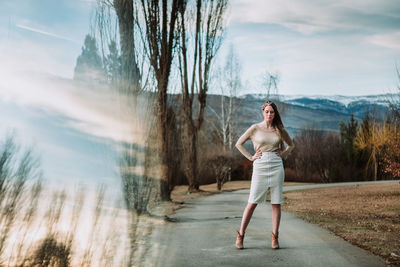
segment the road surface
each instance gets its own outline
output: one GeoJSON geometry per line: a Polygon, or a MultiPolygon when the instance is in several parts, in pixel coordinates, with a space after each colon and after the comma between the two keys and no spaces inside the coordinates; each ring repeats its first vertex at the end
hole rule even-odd
{"type": "MultiPolygon", "coordinates": [[[[169,223],[153,233],[152,244],[158,249],[152,251],[152,265],[159,266],[385,266],[385,262],[379,257],[350,244],[332,233],[315,225],[306,222],[287,212],[282,212],[282,217],[280,229],[280,249],[274,250],[270,248],[270,235],[272,227],[271,218],[271,206],[267,203],[258,206],[247,229],[244,243],[245,249],[239,251],[235,247],[235,231],[239,228],[243,210],[246,206],[249,190],[239,190],[239,191],[223,193],[192,200],[184,204],[182,209],[178,210],[172,217],[175,223],[169,223]]],[[[285,191],[310,188],[315,188],[315,185],[285,187],[285,191]]],[[[347,183],[345,185],[361,184],[359,183],[347,183]]]]}

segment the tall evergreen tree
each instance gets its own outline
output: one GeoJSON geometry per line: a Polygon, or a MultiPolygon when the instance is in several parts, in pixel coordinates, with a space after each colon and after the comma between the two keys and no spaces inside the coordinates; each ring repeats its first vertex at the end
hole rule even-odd
{"type": "Polygon", "coordinates": [[[85,38],[84,44],[81,55],[77,59],[76,66],[74,72],[74,80],[89,82],[98,81],[103,81],[104,75],[103,67],[101,58],[99,54],[98,49],[95,38],[88,34],[85,38]]]}
{"type": "MultiPolygon", "coordinates": [[[[367,140],[365,142],[370,144],[369,140],[371,140],[371,132],[372,124],[371,117],[368,111],[367,111],[360,125],[357,135],[357,139],[367,140]]],[[[365,169],[365,180],[368,180],[373,176],[373,172],[371,168],[368,163],[370,162],[371,148],[368,146],[359,146],[357,140],[356,141],[356,145],[357,147],[360,151],[360,156],[362,164],[365,169]]]]}
{"type": "Polygon", "coordinates": [[[117,85],[118,84],[122,77],[122,68],[121,57],[118,50],[117,45],[115,41],[111,41],[108,48],[109,48],[109,53],[106,57],[104,61],[104,68],[106,72],[108,81],[113,85],[117,85]]]}
{"type": "Polygon", "coordinates": [[[358,126],[358,122],[354,119],[354,115],[352,113],[350,120],[346,125],[346,123],[342,121],[339,126],[340,130],[340,140],[343,146],[345,157],[346,163],[353,161],[356,154],[356,149],[354,143],[357,136],[358,126]]]}
{"type": "Polygon", "coordinates": [[[360,129],[365,138],[368,138],[371,134],[371,129],[372,123],[371,118],[368,111],[365,114],[365,115],[361,124],[361,129],[360,129]]]}

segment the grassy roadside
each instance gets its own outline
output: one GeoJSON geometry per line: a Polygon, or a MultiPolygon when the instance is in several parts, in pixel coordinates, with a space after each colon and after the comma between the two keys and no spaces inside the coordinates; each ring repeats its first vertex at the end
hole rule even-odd
{"type": "MultiPolygon", "coordinates": [[[[216,183],[205,185],[200,186],[200,191],[193,193],[187,193],[188,186],[184,185],[179,186],[175,186],[171,194],[171,198],[174,203],[179,204],[183,203],[189,200],[199,197],[206,196],[223,192],[229,192],[242,189],[249,189],[251,181],[249,180],[241,180],[239,181],[231,181],[224,184],[221,191],[218,191],[216,183]]],[[[309,183],[286,182],[284,184],[285,186],[311,184],[309,183]]]]}
{"type": "Polygon", "coordinates": [[[321,226],[335,233],[349,242],[384,258],[388,264],[395,265],[400,265],[400,183],[393,183],[389,184],[379,184],[305,190],[288,192],[284,193],[285,200],[282,208],[307,221],[321,226]]]}

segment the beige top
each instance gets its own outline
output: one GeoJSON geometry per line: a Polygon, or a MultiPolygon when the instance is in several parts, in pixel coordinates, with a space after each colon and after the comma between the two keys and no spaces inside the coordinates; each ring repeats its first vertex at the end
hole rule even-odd
{"type": "MultiPolygon", "coordinates": [[[[259,126],[257,124],[253,124],[237,141],[236,146],[243,155],[250,160],[252,160],[252,155],[247,151],[243,145],[249,138],[252,142],[254,147],[254,151],[260,150],[262,152],[271,152],[276,151],[280,149],[281,138],[277,134],[275,130],[269,130],[263,129],[259,126]]],[[[289,135],[285,129],[283,129],[281,135],[282,139],[287,145],[286,149],[281,153],[282,158],[286,158],[294,148],[294,144],[289,135]]]]}

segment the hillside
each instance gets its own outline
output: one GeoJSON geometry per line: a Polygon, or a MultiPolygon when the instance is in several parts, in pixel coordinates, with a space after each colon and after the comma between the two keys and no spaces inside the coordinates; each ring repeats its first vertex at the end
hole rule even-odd
{"type": "MultiPolygon", "coordinates": [[[[371,116],[380,120],[384,119],[388,110],[388,101],[392,95],[387,94],[385,95],[359,96],[301,96],[303,95],[291,96],[287,95],[279,96],[279,101],[276,102],[281,111],[282,119],[286,127],[291,134],[298,132],[305,127],[314,127],[328,131],[338,131],[340,122],[349,120],[350,116],[353,114],[357,121],[361,121],[367,111],[371,114],[371,116]]],[[[237,108],[235,113],[236,121],[238,122],[237,129],[240,134],[252,124],[262,120],[260,109],[266,98],[265,95],[255,94],[257,95],[246,95],[236,98],[234,103],[237,108]]],[[[206,112],[207,120],[215,120],[215,114],[209,109],[211,108],[220,113],[221,95],[208,95],[207,100],[209,107],[206,112]]]]}

